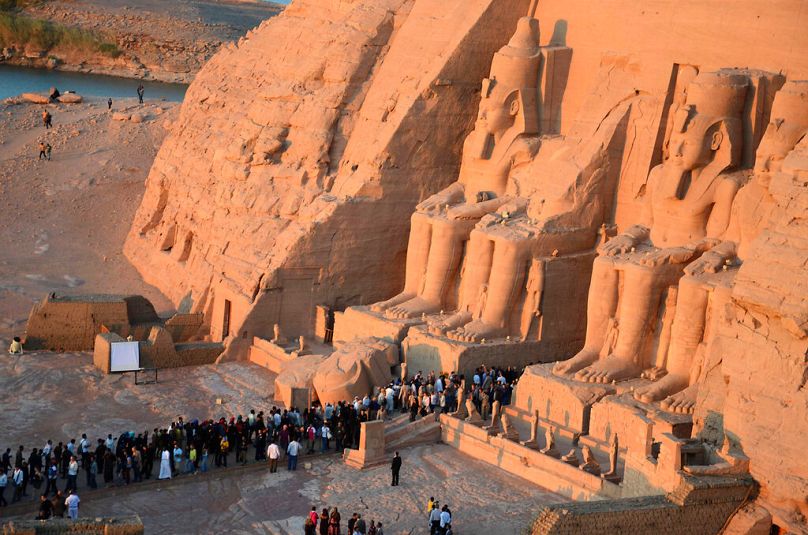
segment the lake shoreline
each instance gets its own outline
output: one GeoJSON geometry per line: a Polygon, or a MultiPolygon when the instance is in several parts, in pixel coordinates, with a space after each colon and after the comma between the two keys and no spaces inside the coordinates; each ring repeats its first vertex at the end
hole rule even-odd
{"type": "Polygon", "coordinates": [[[13,57],[0,60],[0,68],[7,66],[46,71],[53,71],[106,76],[142,81],[189,85],[197,73],[183,74],[170,73],[165,71],[154,72],[140,68],[121,66],[111,66],[89,60],[77,64],[65,62],[54,65],[49,63],[49,58],[41,58],[13,57]]]}
{"type": "Polygon", "coordinates": [[[163,99],[173,102],[182,102],[189,85],[138,79],[95,72],[79,72],[68,70],[40,69],[4,64],[0,64],[0,100],[10,104],[24,100],[19,97],[24,93],[34,93],[47,96],[50,87],[56,87],[62,93],[69,91],[79,94],[86,100],[90,97],[105,99],[137,98],[137,85],[144,85],[146,99],[163,99]]]}
{"type": "Polygon", "coordinates": [[[285,6],[271,2],[222,0],[187,0],[168,9],[154,0],[130,0],[123,5],[117,0],[74,0],[70,2],[40,2],[19,4],[19,8],[0,12],[6,16],[6,40],[0,43],[0,64],[83,73],[100,74],[143,80],[188,84],[207,61],[223,46],[236,41],[264,21],[280,13],[285,6]]]}

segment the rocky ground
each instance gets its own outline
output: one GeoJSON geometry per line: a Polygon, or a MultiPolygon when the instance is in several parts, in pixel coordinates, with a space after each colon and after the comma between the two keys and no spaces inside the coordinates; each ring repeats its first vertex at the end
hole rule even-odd
{"type": "MultiPolygon", "coordinates": [[[[404,460],[400,487],[390,487],[388,465],[359,471],[346,467],[337,456],[302,458],[299,471],[291,473],[282,468],[276,475],[257,465],[245,470],[231,468],[204,475],[182,477],[177,480],[82,495],[82,516],[137,514],[143,519],[147,533],[302,533],[303,520],[310,507],[338,507],[343,516],[343,531],[350,514],[360,512],[365,518],[383,522],[387,534],[427,533],[425,502],[432,495],[453,509],[456,534],[519,533],[543,505],[564,499],[441,444],[414,447],[401,451],[404,460]],[[313,462],[308,470],[303,462],[313,462]]],[[[158,385],[135,385],[131,374],[105,376],[92,367],[90,354],[37,353],[14,357],[0,354],[0,392],[5,393],[0,418],[0,447],[42,445],[46,439],[63,440],[85,433],[92,439],[109,431],[142,430],[165,424],[178,416],[206,418],[247,411],[251,407],[267,410],[272,404],[274,374],[247,362],[161,371],[158,385]]]]}
{"type": "Polygon", "coordinates": [[[16,50],[5,60],[13,64],[38,66],[55,65],[54,56],[61,62],[60,68],[174,82],[189,83],[202,65],[225,43],[236,40],[262,21],[279,13],[284,6],[277,3],[260,1],[209,0],[73,0],[68,2],[56,1],[32,2],[23,9],[25,15],[92,32],[117,45],[122,54],[116,58],[101,54],[89,54],[85,51],[56,50],[52,51],[16,50]]]}
{"type": "Polygon", "coordinates": [[[120,252],[134,212],[144,191],[144,182],[155,155],[166,133],[166,126],[178,110],[177,103],[149,101],[141,108],[133,99],[115,101],[112,112],[107,111],[107,103],[98,100],[80,104],[46,106],[53,116],[53,128],[45,131],[40,117],[45,106],[26,104],[12,105],[0,104],[0,252],[0,339],[4,348],[12,336],[22,334],[31,305],[49,292],[68,293],[140,293],[151,299],[159,311],[171,312],[172,304],[155,289],[147,285],[120,252]],[[47,141],[53,146],[52,161],[37,160],[39,141],[47,141]],[[128,115],[135,111],[142,116],[142,122],[112,120],[115,111],[128,115]]]}

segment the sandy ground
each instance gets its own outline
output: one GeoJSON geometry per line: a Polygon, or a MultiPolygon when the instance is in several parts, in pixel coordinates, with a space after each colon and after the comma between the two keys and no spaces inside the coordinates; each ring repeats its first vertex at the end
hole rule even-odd
{"type": "MultiPolygon", "coordinates": [[[[49,105],[54,127],[46,132],[41,123],[42,105],[0,105],[0,263],[0,341],[7,342],[13,335],[22,334],[32,304],[49,292],[66,293],[140,293],[151,299],[158,311],[171,312],[172,304],[154,288],[145,284],[137,272],[122,255],[122,246],[132,218],[144,191],[144,181],[165,133],[165,126],[178,109],[177,103],[147,102],[144,109],[150,118],[142,123],[112,121],[105,102],[97,101],[75,105],[49,105]],[[53,146],[52,161],[37,160],[39,140],[45,140],[53,146]]],[[[136,100],[116,100],[113,110],[136,107],[136,100]]]]}
{"type": "MultiPolygon", "coordinates": [[[[148,533],[256,533],[299,534],[309,507],[338,507],[343,515],[343,527],[353,512],[384,523],[386,533],[426,533],[426,502],[430,495],[451,506],[457,534],[517,533],[533,518],[542,505],[564,499],[441,444],[414,447],[401,452],[404,459],[400,487],[390,487],[388,465],[361,471],[346,467],[337,456],[302,458],[299,471],[270,474],[262,468],[220,470],[204,475],[182,477],[166,482],[84,494],[81,511],[82,516],[141,515],[148,533]],[[304,461],[312,461],[311,470],[303,468],[304,461]]],[[[86,432],[92,441],[108,432],[149,429],[166,424],[178,415],[203,418],[271,408],[274,374],[251,363],[233,363],[161,371],[157,385],[135,385],[131,374],[105,376],[92,367],[90,354],[56,354],[43,352],[14,357],[0,354],[0,447],[39,447],[48,438],[60,442],[86,432]]],[[[84,490],[83,477],[78,490],[84,490]]]]}
{"type": "Polygon", "coordinates": [[[269,370],[250,363],[235,363],[160,370],[157,384],[135,385],[133,373],[105,375],[93,367],[91,353],[31,353],[20,356],[11,356],[3,352],[0,359],[0,445],[23,444],[28,449],[42,446],[48,438],[55,442],[78,438],[85,432],[93,440],[112,432],[116,437],[125,430],[140,432],[166,426],[178,416],[203,419],[248,412],[253,406],[257,411],[273,407],[274,375],[269,370]]]}

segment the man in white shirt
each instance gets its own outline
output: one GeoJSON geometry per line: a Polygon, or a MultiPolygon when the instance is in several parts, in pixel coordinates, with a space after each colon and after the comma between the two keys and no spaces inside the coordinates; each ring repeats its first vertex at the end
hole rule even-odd
{"type": "Polygon", "coordinates": [[[443,534],[451,523],[451,515],[448,510],[448,506],[444,505],[440,514],[440,529],[443,534]]]}
{"type": "Polygon", "coordinates": [[[432,510],[430,511],[429,518],[430,535],[435,535],[438,531],[440,524],[440,520],[441,512],[438,507],[438,503],[434,501],[432,510]]]}
{"type": "Polygon", "coordinates": [[[80,499],[76,493],[71,490],[65,500],[65,505],[67,508],[69,517],[73,520],[78,520],[78,510],[80,499]]]}
{"type": "Polygon", "coordinates": [[[297,461],[300,447],[300,443],[296,439],[292,439],[287,448],[288,460],[287,469],[291,471],[295,471],[297,466],[297,461]]]}
{"type": "Polygon", "coordinates": [[[79,466],[75,456],[71,456],[69,461],[67,476],[68,474],[68,482],[64,492],[73,491],[77,490],[77,477],[79,466]]]}
{"type": "Polygon", "coordinates": [[[22,496],[22,488],[24,477],[23,471],[20,467],[16,467],[13,471],[12,476],[12,481],[14,490],[13,492],[12,503],[14,503],[21,500],[22,496]]]}
{"type": "Polygon", "coordinates": [[[271,473],[277,472],[277,468],[278,460],[280,456],[280,450],[276,443],[275,443],[273,439],[267,449],[267,456],[269,460],[271,473]]]}

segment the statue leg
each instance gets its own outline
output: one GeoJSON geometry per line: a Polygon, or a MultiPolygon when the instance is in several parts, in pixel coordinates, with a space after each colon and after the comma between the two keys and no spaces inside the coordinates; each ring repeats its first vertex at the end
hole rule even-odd
{"type": "Polygon", "coordinates": [[[676,310],[671,330],[671,343],[666,367],[668,372],[663,378],[648,386],[635,390],[635,397],[639,400],[646,402],[658,401],[683,390],[689,385],[693,362],[693,358],[703,338],[709,293],[695,277],[687,276],[680,280],[676,310]]]}
{"type": "Polygon", "coordinates": [[[408,242],[405,272],[405,285],[403,291],[390,299],[371,305],[371,311],[380,312],[415,297],[422,284],[423,275],[426,269],[430,246],[432,230],[431,220],[428,216],[415,212],[411,218],[411,229],[408,242]]]}
{"type": "Polygon", "coordinates": [[[488,295],[481,318],[473,321],[464,327],[465,340],[471,342],[480,342],[483,338],[491,339],[505,336],[507,332],[507,318],[515,302],[524,292],[524,286],[527,260],[529,253],[529,243],[525,240],[514,241],[508,240],[499,240],[495,242],[494,255],[488,291],[488,295]]]}
{"type": "Polygon", "coordinates": [[[587,310],[587,328],[585,342],[583,349],[573,357],[568,360],[556,363],[553,370],[555,375],[565,375],[574,373],[591,364],[597,359],[600,351],[604,344],[610,319],[616,314],[618,303],[618,272],[617,265],[613,257],[600,256],[595,259],[588,295],[587,310]]]}
{"type": "Polygon", "coordinates": [[[608,383],[638,376],[643,368],[644,363],[640,361],[645,340],[650,331],[658,309],[663,289],[676,280],[674,274],[681,273],[682,265],[671,265],[667,264],[652,268],[634,262],[626,264],[623,291],[620,301],[618,336],[613,352],[577,373],[576,379],[589,382],[608,383]]]}
{"type": "Polygon", "coordinates": [[[458,335],[462,332],[462,326],[471,321],[475,302],[479,298],[480,288],[488,282],[491,271],[494,244],[486,234],[475,229],[471,232],[465,257],[465,263],[460,284],[459,306],[458,311],[429,330],[435,334],[446,334],[449,338],[460,339],[458,335]]]}
{"type": "Polygon", "coordinates": [[[432,225],[432,237],[424,280],[423,289],[420,294],[407,301],[388,309],[388,313],[393,317],[400,318],[409,318],[438,311],[442,306],[445,293],[457,273],[463,253],[463,245],[476,221],[464,220],[459,221],[435,220],[432,225]]]}

